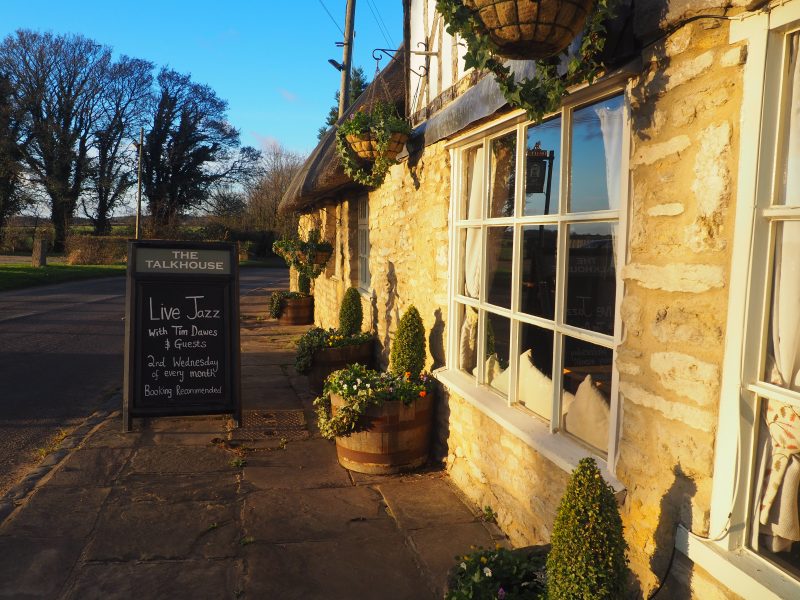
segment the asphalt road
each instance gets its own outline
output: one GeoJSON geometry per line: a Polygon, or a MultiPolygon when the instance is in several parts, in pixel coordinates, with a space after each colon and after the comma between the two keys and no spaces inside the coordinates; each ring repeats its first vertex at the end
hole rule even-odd
{"type": "MultiPolygon", "coordinates": [[[[0,497],[37,462],[36,449],[45,445],[62,428],[69,429],[77,425],[122,386],[123,365],[125,277],[88,280],[0,293],[0,497]]],[[[260,288],[288,287],[287,269],[242,269],[240,276],[240,289],[243,296],[260,292],[260,288]]]]}

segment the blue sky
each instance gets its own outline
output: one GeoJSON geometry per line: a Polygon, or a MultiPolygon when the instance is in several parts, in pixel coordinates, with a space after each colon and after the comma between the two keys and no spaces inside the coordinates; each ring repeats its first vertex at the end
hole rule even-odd
{"type": "MultiPolygon", "coordinates": [[[[1,37],[19,28],[64,33],[79,33],[112,47],[116,53],[149,60],[192,75],[193,80],[210,85],[220,97],[229,101],[229,119],[241,132],[242,144],[256,146],[276,140],[291,150],[307,153],[316,145],[318,128],[322,125],[339,87],[340,75],[327,61],[330,57],[341,62],[342,50],[334,45],[344,37],[326,11],[326,7],[340,28],[344,28],[345,0],[296,0],[292,2],[273,0],[215,0],[138,0],[134,2],[100,2],[93,0],[2,0],[1,37]]],[[[354,65],[361,66],[371,80],[376,62],[371,58],[372,48],[398,47],[402,40],[402,0],[358,0],[356,4],[354,65]],[[379,26],[380,19],[386,28],[385,34],[379,26]]],[[[381,67],[387,66],[388,58],[382,58],[381,67]]]]}

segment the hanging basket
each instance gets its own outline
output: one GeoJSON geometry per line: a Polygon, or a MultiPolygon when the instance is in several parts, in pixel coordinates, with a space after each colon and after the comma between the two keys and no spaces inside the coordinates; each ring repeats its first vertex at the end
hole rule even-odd
{"type": "Polygon", "coordinates": [[[520,59],[539,59],[555,55],[565,49],[582,30],[594,0],[464,0],[464,5],[474,11],[482,22],[490,39],[498,48],[497,54],[505,58],[520,59]]]}
{"type": "MultiPolygon", "coordinates": [[[[377,138],[369,131],[356,134],[348,134],[345,137],[350,147],[357,156],[362,160],[369,162],[374,162],[380,155],[377,138]]],[[[390,137],[388,146],[384,154],[388,160],[393,161],[402,150],[408,138],[407,134],[401,133],[392,133],[390,137]]]]}

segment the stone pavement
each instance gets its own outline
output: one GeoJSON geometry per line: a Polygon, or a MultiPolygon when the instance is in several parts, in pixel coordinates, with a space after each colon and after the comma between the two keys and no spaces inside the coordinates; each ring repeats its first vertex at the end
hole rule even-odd
{"type": "Polygon", "coordinates": [[[285,327],[257,317],[266,314],[266,290],[242,298],[242,374],[245,427],[233,430],[226,416],[135,420],[133,433],[122,433],[118,399],[106,414],[95,414],[0,504],[0,598],[91,598],[408,599],[440,598],[453,558],[473,545],[487,547],[504,541],[497,527],[479,520],[479,510],[464,503],[441,470],[429,469],[420,473],[383,477],[354,474],[337,465],[334,445],[317,434],[306,380],[293,372],[294,340],[306,327],[285,327]]]}

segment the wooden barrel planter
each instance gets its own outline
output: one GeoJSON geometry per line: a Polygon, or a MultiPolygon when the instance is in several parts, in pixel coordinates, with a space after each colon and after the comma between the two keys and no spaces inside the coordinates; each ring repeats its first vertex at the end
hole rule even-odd
{"type": "Polygon", "coordinates": [[[300,298],[288,298],[284,299],[281,314],[279,318],[280,323],[287,325],[304,325],[313,324],[314,316],[313,307],[313,295],[300,298]]]}
{"type": "MultiPolygon", "coordinates": [[[[380,153],[377,148],[377,139],[374,138],[371,132],[367,131],[360,134],[350,134],[345,137],[351,148],[360,159],[369,162],[373,162],[378,158],[380,153]]],[[[394,160],[398,154],[402,151],[408,138],[407,134],[399,133],[392,133],[389,140],[389,144],[385,154],[390,160],[394,160]]]]}
{"type": "MultiPolygon", "coordinates": [[[[424,465],[428,459],[432,422],[432,394],[428,394],[425,398],[420,398],[408,407],[399,401],[386,402],[383,406],[370,408],[364,416],[366,430],[343,437],[336,437],[337,456],[340,464],[347,469],[360,473],[384,475],[410,470],[424,465]]],[[[331,394],[331,407],[333,415],[345,403],[339,394],[331,394]]]]}
{"type": "Polygon", "coordinates": [[[335,371],[343,368],[350,364],[358,363],[371,369],[373,360],[373,339],[362,343],[330,348],[322,348],[314,352],[311,368],[308,373],[309,384],[312,392],[318,395],[322,393],[323,384],[326,378],[335,371]]]}
{"type": "Polygon", "coordinates": [[[477,13],[489,36],[499,49],[498,54],[503,57],[517,59],[534,59],[545,58],[557,54],[567,47],[583,29],[588,14],[593,4],[592,0],[465,0],[464,4],[477,13]]]}

